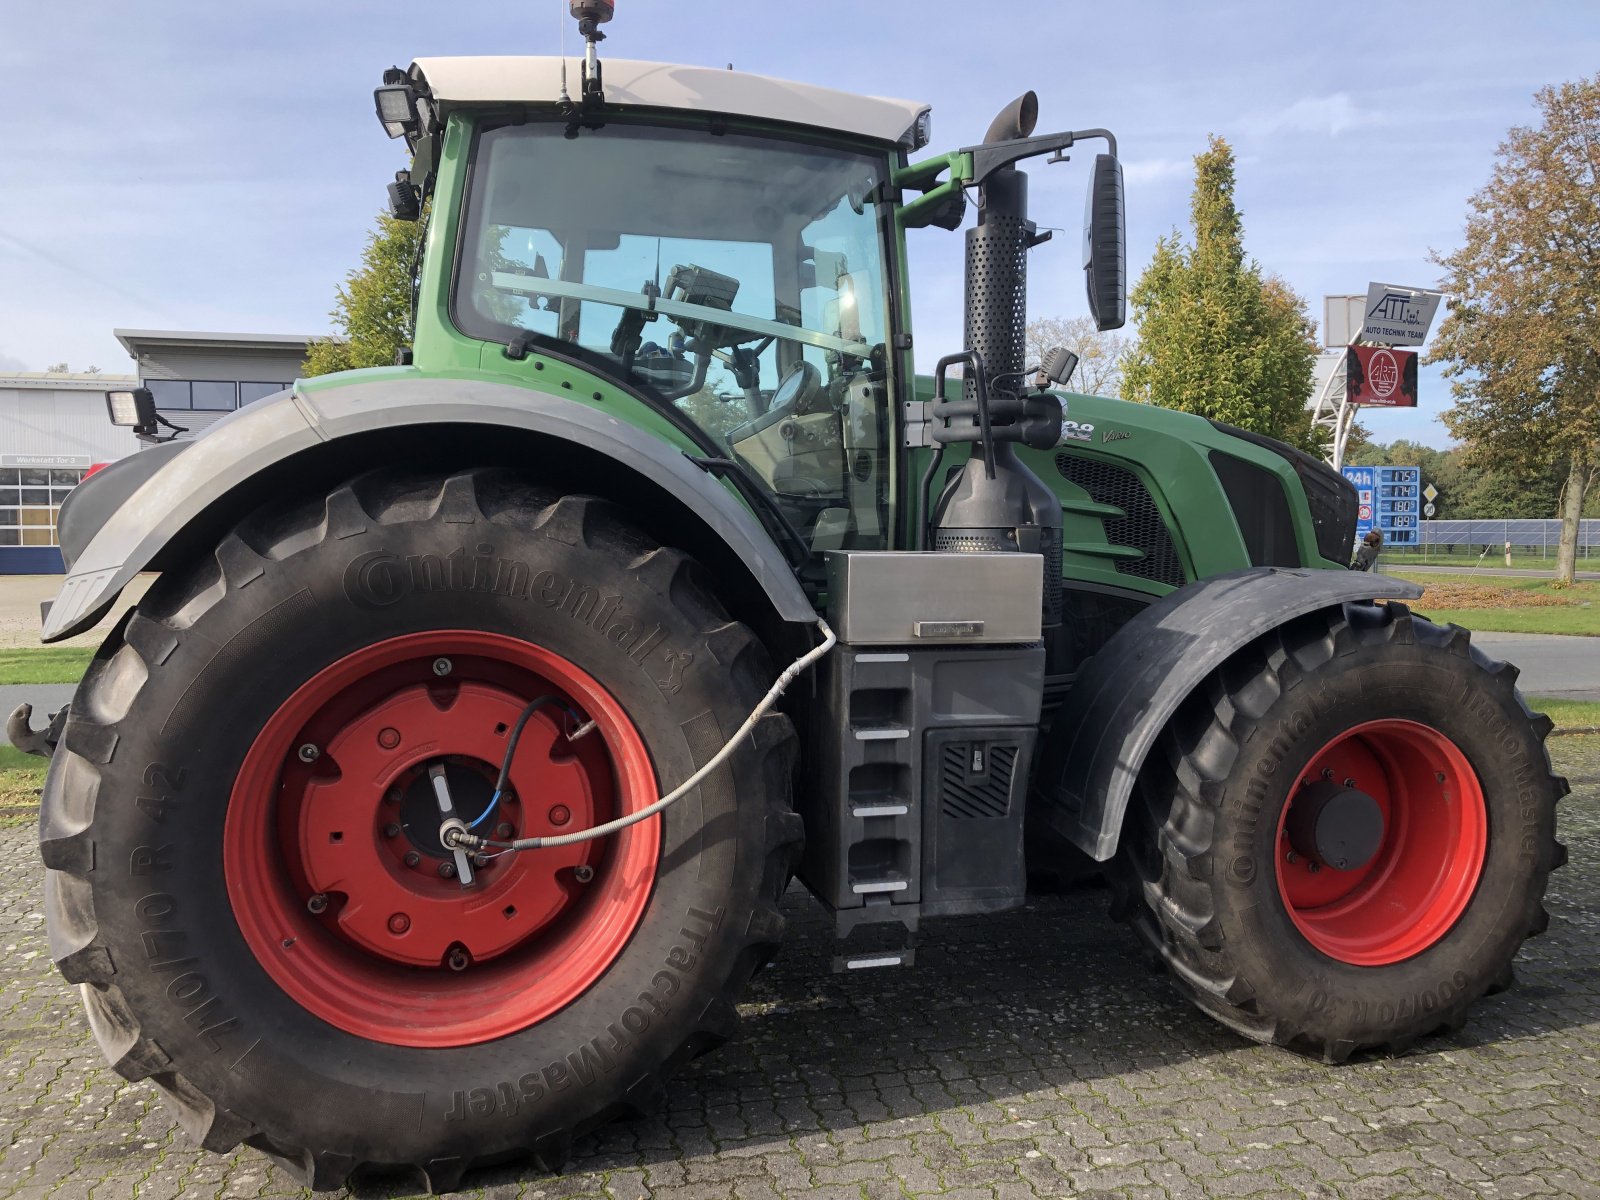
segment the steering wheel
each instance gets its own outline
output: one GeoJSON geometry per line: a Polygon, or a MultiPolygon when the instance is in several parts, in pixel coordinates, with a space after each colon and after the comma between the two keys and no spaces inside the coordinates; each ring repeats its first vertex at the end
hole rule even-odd
{"type": "Polygon", "coordinates": [[[779,382],[773,393],[768,409],[768,414],[792,415],[808,410],[811,402],[822,389],[821,373],[815,365],[802,359],[793,366],[779,382]]]}

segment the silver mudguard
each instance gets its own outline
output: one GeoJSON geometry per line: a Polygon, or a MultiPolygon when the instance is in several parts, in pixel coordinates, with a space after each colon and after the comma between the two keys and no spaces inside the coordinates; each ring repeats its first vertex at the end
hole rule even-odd
{"type": "Polygon", "coordinates": [[[136,489],[85,544],[44,618],[42,641],[52,642],[90,629],[121,592],[186,525],[259,472],[325,442],[404,425],[478,425],[526,430],[598,451],[671,493],[711,526],[749,570],[784,621],[812,623],[817,617],[789,566],[757,519],[725,488],[669,444],[601,410],[522,387],[479,380],[394,378],[286,393],[254,403],[219,421],[136,489]]]}
{"type": "Polygon", "coordinates": [[[1035,780],[1037,810],[1056,831],[1100,862],[1114,855],[1134,782],[1156,738],[1192,689],[1234,652],[1271,629],[1304,614],[1349,602],[1414,599],[1423,593],[1420,585],[1379,574],[1332,570],[1259,567],[1218,575],[1174,591],[1130,620],[1085,664],[1055,719],[1035,780]]]}

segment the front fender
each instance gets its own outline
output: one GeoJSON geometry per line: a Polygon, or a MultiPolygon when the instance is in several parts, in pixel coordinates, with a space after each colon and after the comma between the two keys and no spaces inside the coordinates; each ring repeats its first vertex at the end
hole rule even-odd
{"type": "Polygon", "coordinates": [[[1052,828],[1098,861],[1108,860],[1116,851],[1122,823],[1135,780],[1157,736],[1195,686],[1238,649],[1288,620],[1334,605],[1378,599],[1414,600],[1423,593],[1420,585],[1382,575],[1346,571],[1260,567],[1215,576],[1174,591],[1130,620],[1088,661],[1058,713],[1035,780],[1035,810],[1052,828]]]}
{"type": "Polygon", "coordinates": [[[810,623],[817,617],[791,569],[762,526],[733,495],[671,445],[602,410],[523,387],[469,379],[393,378],[283,394],[259,401],[219,421],[137,487],[86,542],[45,617],[41,640],[53,642],[91,628],[121,592],[187,525],[262,472],[320,445],[406,425],[482,425],[487,439],[497,427],[523,430],[599,452],[671,494],[710,526],[741,561],[784,621],[810,623]]]}

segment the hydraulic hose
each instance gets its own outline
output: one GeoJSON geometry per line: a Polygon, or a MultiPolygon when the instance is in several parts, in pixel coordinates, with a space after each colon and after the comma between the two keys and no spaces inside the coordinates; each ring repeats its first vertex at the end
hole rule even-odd
{"type": "Polygon", "coordinates": [[[599,839],[654,816],[693,790],[731,755],[734,750],[752,733],[762,717],[775,705],[786,689],[799,675],[826,655],[837,643],[837,636],[820,616],[817,622],[823,635],[823,641],[796,660],[782,672],[764,697],[722,748],[675,789],[640,810],[588,829],[555,835],[525,838],[507,842],[485,838],[453,828],[440,834],[445,845],[476,849],[483,848],[512,852],[569,845],[599,839]]]}

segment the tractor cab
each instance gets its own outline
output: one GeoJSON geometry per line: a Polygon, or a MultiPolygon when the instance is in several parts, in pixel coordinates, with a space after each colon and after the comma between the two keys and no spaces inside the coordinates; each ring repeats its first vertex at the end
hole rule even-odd
{"type": "Polygon", "coordinates": [[[417,361],[448,343],[471,338],[507,373],[534,370],[531,358],[563,360],[603,378],[668,419],[701,456],[719,460],[769,497],[811,551],[887,548],[895,472],[890,404],[908,371],[895,296],[903,259],[892,180],[928,132],[925,104],[868,98],[736,72],[620,60],[606,61],[603,88],[578,103],[563,60],[550,58],[421,59],[407,72],[391,72],[378,101],[402,118],[389,127],[409,139],[415,162],[399,189],[397,212],[416,212],[425,188],[454,241],[453,270],[422,281],[430,305],[418,306],[417,361]]]}

